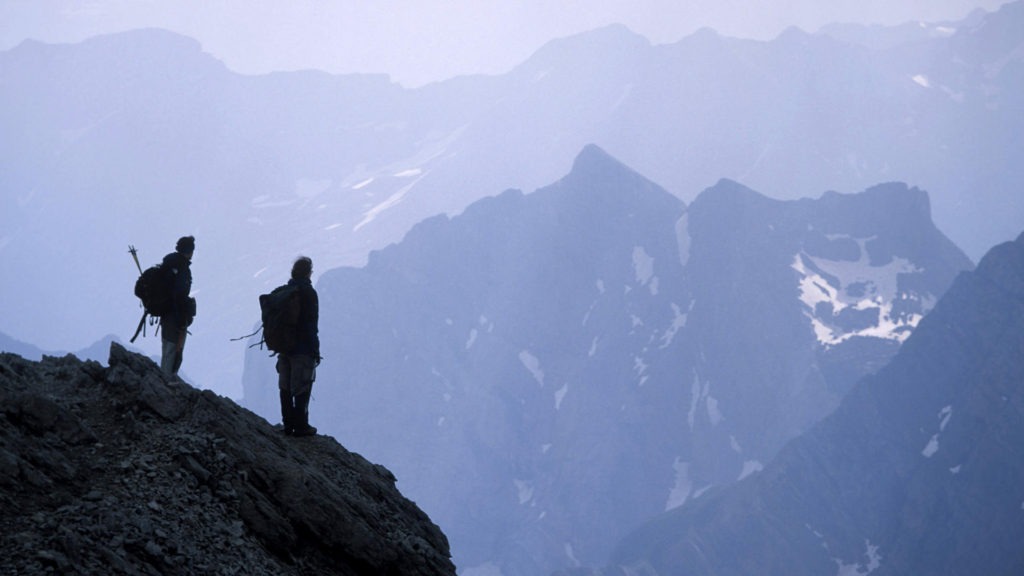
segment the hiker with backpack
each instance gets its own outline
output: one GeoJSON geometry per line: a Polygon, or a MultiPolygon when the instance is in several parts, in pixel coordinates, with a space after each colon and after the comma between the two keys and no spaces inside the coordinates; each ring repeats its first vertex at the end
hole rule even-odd
{"type": "Polygon", "coordinates": [[[170,299],[167,308],[160,314],[160,326],[162,333],[162,351],[161,368],[167,375],[176,376],[181,365],[186,336],[196,313],[196,300],[190,296],[192,281],[190,266],[195,247],[195,240],[193,236],[186,236],[178,239],[175,251],[165,256],[160,266],[169,287],[170,299]]]}
{"type": "MultiPolygon", "coordinates": [[[[292,309],[282,313],[288,320],[274,322],[265,317],[264,328],[264,337],[269,347],[278,353],[277,367],[281,408],[285,435],[311,436],[316,434],[317,429],[308,423],[308,409],[316,368],[321,361],[318,331],[318,295],[312,284],[312,260],[302,255],[294,262],[289,283],[266,296],[272,298],[275,294],[284,302],[279,307],[292,309]],[[280,345],[277,340],[284,340],[280,345]]],[[[261,296],[261,306],[267,309],[269,305],[264,306],[264,298],[261,296]]]]}

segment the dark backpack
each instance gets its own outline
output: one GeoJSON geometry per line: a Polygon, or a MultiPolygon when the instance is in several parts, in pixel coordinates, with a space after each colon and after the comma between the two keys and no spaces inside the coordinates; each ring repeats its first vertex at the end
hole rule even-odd
{"type": "Polygon", "coordinates": [[[262,317],[263,331],[263,340],[269,350],[277,353],[288,354],[296,347],[298,338],[298,325],[301,308],[300,291],[298,286],[287,284],[274,289],[271,293],[259,296],[262,317]]]}
{"type": "Polygon", "coordinates": [[[156,317],[162,316],[172,310],[172,283],[173,279],[161,265],[157,264],[146,269],[140,276],[136,282],[134,290],[136,296],[140,299],[147,314],[156,317]]]}

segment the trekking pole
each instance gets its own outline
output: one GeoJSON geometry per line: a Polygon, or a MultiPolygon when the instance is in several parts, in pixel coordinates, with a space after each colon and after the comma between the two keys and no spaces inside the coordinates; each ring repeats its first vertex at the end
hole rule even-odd
{"type": "MultiPolygon", "coordinates": [[[[140,332],[144,332],[145,324],[147,313],[144,307],[142,316],[133,337],[130,339],[130,343],[134,343],[140,332]]],[[[133,245],[129,245],[129,252],[132,256],[141,276],[142,270],[137,255],[137,250],[133,245]]]]}

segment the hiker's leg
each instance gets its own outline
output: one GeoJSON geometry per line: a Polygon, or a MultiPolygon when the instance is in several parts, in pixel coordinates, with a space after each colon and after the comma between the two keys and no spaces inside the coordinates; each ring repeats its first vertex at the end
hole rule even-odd
{"type": "Polygon", "coordinates": [[[176,372],[176,364],[179,364],[177,360],[177,343],[173,341],[162,340],[162,345],[161,368],[163,372],[169,376],[173,376],[176,372]]]}
{"type": "Polygon", "coordinates": [[[291,363],[286,355],[279,355],[276,366],[278,374],[279,395],[280,399],[282,419],[282,423],[286,433],[291,433],[294,429],[294,405],[291,390],[290,379],[291,381],[291,363]]]}
{"type": "Polygon", "coordinates": [[[316,429],[308,424],[308,408],[311,396],[312,385],[315,378],[315,364],[311,356],[301,355],[293,358],[293,389],[295,408],[295,426],[296,434],[303,435],[311,435],[316,433],[316,429]]]}
{"type": "Polygon", "coordinates": [[[188,330],[182,329],[180,331],[180,339],[176,349],[175,361],[173,368],[173,374],[177,374],[179,371],[182,364],[185,341],[188,330]]]}

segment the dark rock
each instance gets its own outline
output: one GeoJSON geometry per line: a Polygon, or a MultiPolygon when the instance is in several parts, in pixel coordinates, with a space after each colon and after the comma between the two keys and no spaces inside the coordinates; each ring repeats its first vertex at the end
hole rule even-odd
{"type": "Polygon", "coordinates": [[[109,368],[67,357],[31,362],[10,354],[0,355],[0,502],[0,531],[6,535],[0,547],[4,568],[18,574],[74,573],[81,574],[454,574],[446,538],[422,511],[396,491],[394,475],[322,435],[298,441],[277,434],[267,422],[229,400],[164,376],[153,362],[112,343],[109,368]]]}

